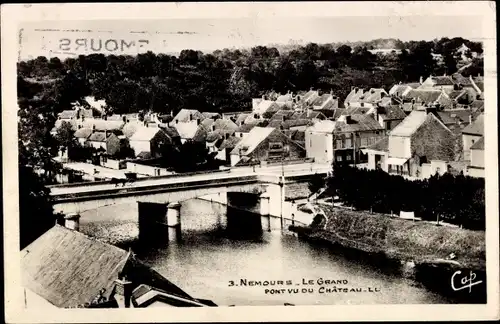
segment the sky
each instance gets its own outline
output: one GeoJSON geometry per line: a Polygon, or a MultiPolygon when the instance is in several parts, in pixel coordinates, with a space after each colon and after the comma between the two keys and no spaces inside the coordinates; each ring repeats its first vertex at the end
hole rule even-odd
{"type": "Polygon", "coordinates": [[[20,39],[19,58],[24,59],[41,55],[62,57],[70,55],[98,52],[118,54],[135,54],[139,51],[150,50],[157,53],[175,53],[185,49],[192,49],[210,52],[217,49],[298,42],[305,44],[310,42],[325,43],[348,41],[366,41],[379,38],[394,38],[404,40],[430,40],[443,37],[462,37],[472,40],[480,40],[482,33],[481,23],[470,23],[480,21],[482,17],[460,16],[436,16],[430,15],[394,16],[303,16],[297,17],[275,16],[231,18],[200,18],[145,20],[86,20],[29,22],[20,24],[20,39]]]}

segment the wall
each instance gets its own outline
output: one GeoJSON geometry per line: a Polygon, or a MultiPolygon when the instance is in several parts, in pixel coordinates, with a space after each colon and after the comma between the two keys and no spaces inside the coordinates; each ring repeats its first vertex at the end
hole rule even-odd
{"type": "Polygon", "coordinates": [[[470,147],[482,137],[483,136],[477,135],[473,135],[463,134],[462,136],[463,148],[464,160],[469,161],[470,161],[471,157],[470,147]]]}
{"type": "Polygon", "coordinates": [[[130,141],[129,144],[132,149],[133,149],[136,156],[140,153],[143,152],[151,152],[151,145],[150,141],[130,141]]]}
{"type": "Polygon", "coordinates": [[[485,167],[484,158],[484,150],[476,149],[472,149],[471,151],[470,149],[471,157],[471,166],[481,167],[483,168],[485,167]]]}
{"type": "Polygon", "coordinates": [[[48,308],[57,309],[59,308],[46,300],[42,297],[37,294],[26,288],[23,288],[24,294],[25,304],[25,308],[30,309],[41,309],[45,310],[48,308]]]}
{"type": "Polygon", "coordinates": [[[485,171],[484,169],[476,168],[470,168],[470,166],[467,170],[467,175],[472,176],[470,177],[484,178],[485,176],[485,171]]]}
{"type": "Polygon", "coordinates": [[[410,138],[408,137],[393,136],[389,136],[389,141],[388,145],[389,151],[389,156],[393,157],[406,158],[410,158],[411,156],[411,151],[410,138]]]}
{"type": "Polygon", "coordinates": [[[452,161],[455,157],[455,136],[440,122],[434,116],[429,114],[426,121],[424,123],[411,137],[411,150],[412,156],[426,157],[427,161],[433,160],[452,161]]]}
{"type": "Polygon", "coordinates": [[[171,172],[164,168],[155,167],[137,163],[133,162],[127,162],[127,171],[136,173],[141,174],[153,176],[159,176],[173,174],[173,172],[171,172]]]}
{"type": "Polygon", "coordinates": [[[319,163],[330,162],[333,160],[333,135],[325,133],[314,133],[306,130],[305,134],[305,138],[306,158],[314,158],[314,161],[319,163]]]}
{"type": "Polygon", "coordinates": [[[101,162],[101,165],[104,167],[113,169],[118,170],[120,169],[120,161],[118,160],[111,159],[107,158],[105,161],[101,162]]]}
{"type": "Polygon", "coordinates": [[[109,155],[113,155],[115,154],[119,151],[120,147],[120,139],[115,135],[113,134],[109,136],[107,140],[107,146],[106,150],[109,155]]]}
{"type": "Polygon", "coordinates": [[[284,147],[287,146],[289,147],[289,155],[285,157],[285,160],[304,158],[306,153],[305,149],[299,146],[279,131],[275,130],[264,140],[261,142],[251,154],[252,158],[261,161],[266,161],[270,159],[269,148],[269,142],[279,142],[283,143],[284,147]]]}

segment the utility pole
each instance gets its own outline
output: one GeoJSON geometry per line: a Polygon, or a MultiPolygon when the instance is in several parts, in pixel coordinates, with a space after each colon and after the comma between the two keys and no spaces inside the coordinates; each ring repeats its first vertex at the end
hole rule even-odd
{"type": "Polygon", "coordinates": [[[353,153],[353,159],[354,167],[356,167],[356,141],[355,134],[356,133],[352,132],[352,137],[353,153]]]}

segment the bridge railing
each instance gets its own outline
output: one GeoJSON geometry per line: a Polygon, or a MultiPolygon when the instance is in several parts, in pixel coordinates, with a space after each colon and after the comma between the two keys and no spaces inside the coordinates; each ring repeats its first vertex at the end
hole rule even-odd
{"type": "Polygon", "coordinates": [[[257,175],[251,175],[249,176],[240,176],[236,177],[206,180],[198,180],[191,182],[184,182],[165,185],[166,184],[159,184],[137,187],[117,187],[108,189],[94,190],[90,192],[73,193],[52,195],[56,201],[79,198],[101,196],[108,196],[141,193],[145,193],[149,191],[159,192],[185,188],[194,189],[202,187],[213,186],[218,184],[223,185],[232,184],[251,183],[259,181],[257,175]]]}
{"type": "MultiPolygon", "coordinates": [[[[199,171],[173,174],[160,176],[154,176],[130,180],[128,181],[136,183],[139,182],[143,182],[148,181],[154,179],[166,179],[183,177],[187,177],[195,175],[206,174],[230,173],[230,170],[210,170],[208,171],[199,171]]],[[[92,186],[110,184],[115,184],[114,180],[97,180],[99,181],[85,182],[81,182],[62,184],[49,185],[48,188],[67,188],[85,186],[92,186]]]]}

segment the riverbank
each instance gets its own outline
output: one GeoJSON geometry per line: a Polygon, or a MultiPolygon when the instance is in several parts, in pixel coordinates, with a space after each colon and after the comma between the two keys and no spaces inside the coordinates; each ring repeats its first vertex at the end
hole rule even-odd
{"type": "Polygon", "coordinates": [[[322,205],[318,207],[324,211],[327,221],[318,228],[302,227],[292,227],[291,230],[298,233],[300,237],[310,241],[329,244],[343,253],[348,249],[350,254],[357,254],[360,259],[369,259],[374,263],[393,268],[402,275],[414,279],[427,287],[444,294],[468,302],[483,302],[486,297],[485,289],[476,289],[477,294],[458,294],[450,285],[454,272],[461,271],[468,274],[472,271],[485,280],[486,261],[485,254],[485,233],[481,231],[474,231],[451,227],[439,226],[428,223],[402,219],[385,215],[322,205]],[[452,261],[447,259],[450,253],[455,256],[452,261]]]}

